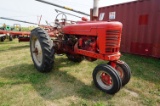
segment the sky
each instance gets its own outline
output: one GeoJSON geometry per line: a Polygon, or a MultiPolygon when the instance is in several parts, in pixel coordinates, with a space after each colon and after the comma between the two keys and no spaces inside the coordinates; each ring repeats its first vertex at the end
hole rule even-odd
{"type": "MultiPolygon", "coordinates": [[[[55,10],[53,9],[57,9],[59,10],[77,15],[81,17],[85,16],[84,15],[78,14],[56,7],[38,2],[34,0],[1,0],[0,7],[0,17],[4,17],[16,19],[27,21],[35,23],[38,23],[39,18],[42,14],[41,24],[45,24],[45,21],[48,21],[49,23],[54,21],[57,14],[55,10]]],[[[45,0],[62,6],[66,6],[89,14],[90,12],[90,8],[94,7],[93,6],[93,0],[45,0]]],[[[99,0],[99,6],[102,7],[116,4],[128,2],[133,1],[137,1],[135,0],[99,0]]],[[[21,24],[21,26],[31,26],[31,25],[18,22],[11,21],[5,20],[0,19],[0,26],[4,23],[8,25],[19,24],[21,24]]],[[[67,14],[67,19],[76,21],[81,19],[72,16],[68,16],[67,14]]],[[[87,18],[89,18],[88,16],[87,18]]]]}

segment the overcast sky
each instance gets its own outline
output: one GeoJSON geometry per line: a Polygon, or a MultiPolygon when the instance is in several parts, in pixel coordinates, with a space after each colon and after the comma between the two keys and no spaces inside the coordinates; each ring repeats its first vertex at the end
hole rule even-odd
{"type": "MultiPolygon", "coordinates": [[[[38,17],[42,15],[42,19],[41,23],[44,24],[46,19],[49,22],[53,22],[57,14],[54,9],[63,10],[61,11],[69,12],[65,10],[49,5],[38,2],[34,0],[1,0],[0,7],[0,17],[6,17],[16,19],[18,19],[31,22],[38,23],[38,17]]],[[[70,7],[76,10],[82,11],[89,14],[90,12],[90,8],[92,8],[93,4],[93,0],[44,0],[50,2],[64,6],[70,7]]],[[[121,3],[133,1],[136,1],[134,0],[100,0],[99,5],[100,7],[105,6],[121,3]]],[[[0,19],[0,26],[4,23],[8,24],[9,25],[13,25],[14,23],[18,23],[18,22],[7,21],[5,20],[0,19]]],[[[67,15],[67,19],[78,20],[80,19],[74,17],[68,16],[67,15]]],[[[79,16],[84,16],[82,15],[71,12],[69,13],[71,13],[75,14],[79,16]]],[[[27,24],[26,24],[20,23],[22,25],[29,25],[27,24]]]]}

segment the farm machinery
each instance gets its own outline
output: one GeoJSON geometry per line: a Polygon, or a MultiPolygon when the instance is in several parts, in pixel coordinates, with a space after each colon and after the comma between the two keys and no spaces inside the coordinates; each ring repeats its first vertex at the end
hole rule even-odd
{"type": "MultiPolygon", "coordinates": [[[[12,41],[13,38],[18,38],[19,42],[29,42],[30,40],[30,31],[22,31],[21,29],[21,25],[19,24],[13,24],[13,25],[12,27],[4,24],[0,29],[0,39],[2,42],[7,38],[10,40],[8,41],[12,41]]],[[[0,19],[8,20],[12,21],[23,22],[21,23],[26,23],[34,25],[37,25],[42,28],[46,30],[51,37],[54,35],[54,34],[55,33],[51,32],[53,28],[51,26],[47,25],[42,25],[35,23],[21,20],[13,19],[12,18],[0,17],[0,19]]]]}
{"type": "MultiPolygon", "coordinates": [[[[5,39],[9,39],[9,41],[12,41],[13,39],[11,35],[10,37],[10,35],[6,33],[7,34],[0,34],[0,40],[2,43],[5,39]]],[[[0,28],[0,30],[7,31],[11,31],[13,28],[11,26],[7,25],[4,23],[0,28]]]]}
{"type": "MultiPolygon", "coordinates": [[[[123,61],[119,60],[121,55],[119,51],[120,49],[120,45],[122,29],[122,25],[120,22],[116,22],[98,21],[98,0],[94,0],[93,15],[93,17],[94,21],[89,21],[85,20],[74,22],[68,22],[67,20],[67,16],[63,13],[59,13],[56,17],[55,21],[54,30],[51,30],[55,33],[52,39],[51,38],[45,30],[41,28],[36,28],[31,31],[30,38],[30,49],[32,60],[36,69],[40,72],[44,73],[49,72],[52,70],[54,62],[54,55],[57,54],[65,54],[70,61],[76,62],[80,62],[84,59],[85,59],[92,62],[98,59],[104,60],[107,61],[106,64],[101,64],[96,66],[94,70],[92,75],[95,86],[101,90],[109,94],[114,94],[120,90],[122,86],[126,85],[129,81],[131,76],[131,71],[129,66],[123,61]],[[58,15],[63,15],[64,19],[58,19],[58,15]]],[[[51,5],[56,5],[54,4],[46,1],[40,0],[35,0],[37,1],[51,5]]],[[[63,6],[59,6],[60,8],[64,8],[63,6]]],[[[79,12],[79,13],[84,14],[83,12],[79,12]]],[[[70,8],[69,8],[69,10],[74,10],[70,8]]]]}
{"type": "MultiPolygon", "coordinates": [[[[13,26],[6,25],[5,22],[1,28],[0,26],[0,40],[2,43],[5,39],[9,39],[10,42],[11,40],[12,42],[13,38],[18,38],[20,42],[21,40],[22,42],[21,37],[25,35],[28,36],[29,36],[30,32],[21,32],[21,25],[19,24],[13,24],[13,26]]],[[[6,19],[4,17],[0,17],[0,19],[6,19]]],[[[29,39],[28,40],[29,42],[29,39]]]]}

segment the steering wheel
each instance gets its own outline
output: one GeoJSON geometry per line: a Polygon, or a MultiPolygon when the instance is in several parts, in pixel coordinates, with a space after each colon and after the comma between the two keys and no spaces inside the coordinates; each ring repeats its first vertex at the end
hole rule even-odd
{"type": "Polygon", "coordinates": [[[57,15],[55,19],[55,21],[63,20],[60,22],[65,22],[67,19],[67,17],[65,13],[61,13],[57,14],[57,15]],[[61,15],[61,19],[57,18],[61,15]]]}

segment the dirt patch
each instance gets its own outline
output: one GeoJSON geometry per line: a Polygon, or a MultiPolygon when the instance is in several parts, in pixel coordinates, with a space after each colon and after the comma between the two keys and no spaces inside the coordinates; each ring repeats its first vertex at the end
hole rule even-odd
{"type": "Polygon", "coordinates": [[[126,90],[124,91],[135,97],[139,97],[139,94],[133,91],[127,89],[123,89],[126,90]]]}

